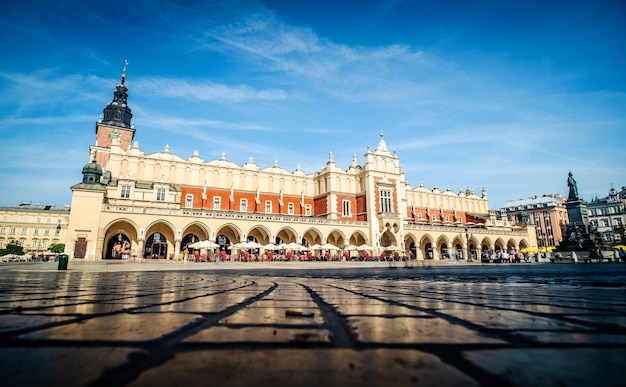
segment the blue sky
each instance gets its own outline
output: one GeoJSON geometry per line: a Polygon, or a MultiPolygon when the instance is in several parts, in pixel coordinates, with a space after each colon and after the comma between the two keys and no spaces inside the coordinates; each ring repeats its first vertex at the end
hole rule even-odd
{"type": "Polygon", "coordinates": [[[389,149],[399,155],[406,178],[412,185],[440,189],[488,191],[490,208],[499,208],[507,201],[550,193],[567,195],[566,174],[572,170],[582,196],[589,200],[626,184],[626,38],[626,4],[622,1],[357,1],[67,1],[6,1],[0,3],[0,138],[2,142],[0,157],[1,206],[9,206],[28,201],[60,205],[71,204],[70,186],[82,180],[81,169],[88,160],[88,147],[95,142],[95,123],[119,82],[124,60],[128,60],[127,82],[139,145],[146,154],[160,151],[168,144],[172,152],[188,159],[196,149],[205,161],[216,159],[225,151],[227,158],[241,166],[251,157],[263,168],[278,163],[292,172],[299,164],[308,175],[324,167],[330,150],[338,167],[348,168],[354,153],[360,165],[368,146],[375,148],[382,130],[389,149]]]}

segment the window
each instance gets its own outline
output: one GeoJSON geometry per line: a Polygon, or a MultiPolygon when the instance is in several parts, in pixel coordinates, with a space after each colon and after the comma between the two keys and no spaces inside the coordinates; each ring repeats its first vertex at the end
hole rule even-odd
{"type": "Polygon", "coordinates": [[[2,238],[0,238],[0,248],[3,248],[4,246],[5,240],[2,238]]]}
{"type": "Polygon", "coordinates": [[[48,247],[48,240],[43,240],[42,244],[42,248],[45,249],[49,248],[48,247]]]}
{"type": "Polygon", "coordinates": [[[342,200],[342,216],[345,217],[350,217],[351,215],[351,202],[349,199],[346,199],[342,200]]]}
{"type": "Polygon", "coordinates": [[[391,199],[391,191],[387,190],[381,190],[380,193],[380,212],[392,212],[391,199]]]}
{"type": "Polygon", "coordinates": [[[221,206],[221,197],[217,196],[216,195],[213,199],[213,209],[216,210],[220,210],[221,206]]]}
{"type": "Polygon", "coordinates": [[[38,240],[37,239],[33,239],[31,242],[31,247],[33,248],[37,248],[38,244],[38,240]]]}
{"type": "Polygon", "coordinates": [[[130,196],[130,192],[131,186],[129,185],[122,185],[121,190],[121,198],[129,198],[130,196]]]}
{"type": "Polygon", "coordinates": [[[29,218],[28,216],[24,216],[23,221],[24,223],[28,223],[29,222],[29,218]]]}
{"type": "Polygon", "coordinates": [[[49,216],[46,220],[46,223],[50,224],[51,223],[51,219],[49,216]]]}
{"type": "Polygon", "coordinates": [[[272,202],[270,201],[266,201],[265,204],[265,213],[271,213],[272,211],[272,202]]]}
{"type": "Polygon", "coordinates": [[[51,231],[49,229],[45,229],[44,231],[44,235],[49,235],[49,231],[51,231]]]}
{"type": "Polygon", "coordinates": [[[423,220],[423,215],[422,213],[418,213],[417,215],[417,219],[420,221],[423,220]]]}
{"type": "Polygon", "coordinates": [[[5,227],[1,227],[0,230],[0,234],[4,234],[6,233],[6,229],[5,227]]]}
{"type": "Polygon", "coordinates": [[[15,227],[11,227],[9,233],[9,234],[14,235],[15,235],[16,231],[15,227]]]}
{"type": "Polygon", "coordinates": [[[240,199],[240,211],[245,212],[247,212],[247,199],[240,199]]]}
{"type": "Polygon", "coordinates": [[[192,194],[187,194],[185,198],[185,207],[187,208],[191,208],[193,207],[193,203],[194,195],[192,194]]]}
{"type": "Polygon", "coordinates": [[[26,235],[27,233],[27,228],[22,228],[21,231],[21,235],[26,235]]]}
{"type": "Polygon", "coordinates": [[[36,219],[36,223],[41,223],[41,217],[37,217],[36,219]]]}
{"type": "Polygon", "coordinates": [[[39,229],[36,229],[36,227],[33,231],[33,235],[39,235],[39,229]]]}
{"type": "Polygon", "coordinates": [[[290,215],[294,215],[294,204],[292,203],[288,203],[288,214],[290,215]]]}
{"type": "Polygon", "coordinates": [[[165,189],[163,188],[158,188],[157,191],[156,200],[159,201],[165,201],[165,189]]]}
{"type": "Polygon", "coordinates": [[[307,216],[311,216],[312,214],[312,212],[311,205],[306,205],[305,208],[305,215],[307,216]]]}
{"type": "Polygon", "coordinates": [[[2,221],[6,222],[7,220],[8,222],[8,217],[9,216],[5,215],[2,217],[2,221]]]}

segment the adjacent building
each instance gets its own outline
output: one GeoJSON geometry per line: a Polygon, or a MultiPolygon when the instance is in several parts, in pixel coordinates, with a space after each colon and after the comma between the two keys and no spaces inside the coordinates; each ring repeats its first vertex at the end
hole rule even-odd
{"type": "Polygon", "coordinates": [[[65,242],[66,233],[69,220],[70,211],[69,206],[58,207],[54,205],[42,205],[38,203],[32,204],[28,202],[24,202],[17,206],[9,207],[0,207],[0,249],[4,249],[9,244],[13,244],[22,246],[25,253],[39,255],[44,254],[51,245],[65,242]]]}
{"type": "Polygon", "coordinates": [[[478,194],[469,189],[457,193],[423,186],[413,187],[406,181],[399,157],[389,151],[382,134],[375,149],[366,149],[361,162],[354,156],[351,164],[345,169],[335,164],[332,152],[318,172],[308,174],[299,168],[290,172],[277,163],[267,167],[258,166],[252,158],[242,165],[230,161],[224,153],[219,159],[206,161],[196,152],[186,158],[171,152],[167,145],[159,152],[145,153],[135,139],[141,133],[134,128],[124,75],[95,127],[95,143],[90,146],[89,161],[83,168],[83,181],[73,186],[66,250],[74,259],[98,260],[134,256],[162,259],[176,258],[192,242],[209,240],[219,244],[221,249],[233,254],[239,253],[231,247],[239,242],[253,241],[263,244],[295,243],[305,246],[329,243],[338,248],[367,245],[360,250],[351,250],[353,254],[398,254],[421,260],[432,259],[477,257],[481,250],[519,249],[538,245],[534,226],[514,227],[512,222],[489,210],[487,193],[484,189],[478,194]]]}
{"type": "Polygon", "coordinates": [[[614,188],[610,189],[607,196],[602,198],[596,198],[587,204],[587,209],[589,222],[596,228],[598,232],[605,241],[610,242],[619,238],[617,230],[623,230],[626,220],[625,203],[626,205],[626,187],[622,187],[620,191],[614,188]]]}
{"type": "Polygon", "coordinates": [[[539,197],[535,196],[528,199],[521,199],[508,202],[500,209],[510,222],[515,222],[519,215],[524,214],[521,218],[528,216],[529,222],[534,225],[538,247],[545,247],[556,246],[562,241],[565,228],[569,221],[567,210],[564,204],[567,199],[559,194],[550,194],[539,197]]]}

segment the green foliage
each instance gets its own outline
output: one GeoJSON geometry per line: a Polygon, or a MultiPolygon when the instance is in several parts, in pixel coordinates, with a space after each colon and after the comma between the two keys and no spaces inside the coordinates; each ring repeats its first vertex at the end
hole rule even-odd
{"type": "Polygon", "coordinates": [[[16,244],[9,243],[6,247],[5,249],[0,249],[0,256],[8,255],[9,254],[22,255],[24,254],[23,247],[16,244]]]}
{"type": "Polygon", "coordinates": [[[58,244],[52,244],[49,248],[48,250],[54,253],[63,253],[65,249],[65,244],[60,243],[58,244]]]}

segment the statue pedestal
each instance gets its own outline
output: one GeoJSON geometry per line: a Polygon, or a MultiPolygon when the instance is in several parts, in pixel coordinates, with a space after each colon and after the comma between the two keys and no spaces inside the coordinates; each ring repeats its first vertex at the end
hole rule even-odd
{"type": "Polygon", "coordinates": [[[587,211],[587,203],[581,199],[574,201],[569,201],[565,202],[565,206],[567,210],[570,225],[577,224],[584,226],[588,225],[589,223],[587,211]]]}

